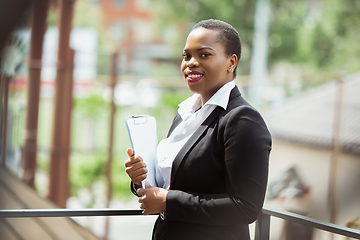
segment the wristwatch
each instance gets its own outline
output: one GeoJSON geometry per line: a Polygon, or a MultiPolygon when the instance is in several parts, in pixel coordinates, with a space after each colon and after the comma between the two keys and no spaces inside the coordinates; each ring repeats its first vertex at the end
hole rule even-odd
{"type": "Polygon", "coordinates": [[[160,218],[163,220],[167,219],[166,218],[166,211],[160,213],[160,218]]]}

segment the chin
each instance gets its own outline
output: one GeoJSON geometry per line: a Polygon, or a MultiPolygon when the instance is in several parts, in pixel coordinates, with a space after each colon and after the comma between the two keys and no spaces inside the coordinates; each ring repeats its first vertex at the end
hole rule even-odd
{"type": "Polygon", "coordinates": [[[198,86],[194,86],[194,84],[188,83],[187,84],[188,88],[191,92],[195,93],[200,94],[201,92],[198,86]]]}

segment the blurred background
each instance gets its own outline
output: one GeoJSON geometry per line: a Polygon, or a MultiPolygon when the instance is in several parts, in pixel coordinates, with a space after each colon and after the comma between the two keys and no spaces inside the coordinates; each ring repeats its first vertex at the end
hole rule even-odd
{"type": "MultiPolygon", "coordinates": [[[[180,73],[181,56],[187,35],[198,21],[210,18],[226,21],[238,30],[242,43],[242,51],[236,82],[245,98],[262,113],[273,137],[273,149],[271,153],[269,182],[265,205],[274,208],[294,212],[324,221],[355,228],[360,226],[360,32],[360,0],[259,0],[255,1],[243,0],[47,0],[1,0],[0,5],[1,128],[0,209],[43,208],[103,208],[138,209],[137,200],[129,190],[130,182],[124,170],[124,162],[127,158],[126,149],[130,146],[125,125],[125,117],[140,114],[156,116],[159,141],[165,137],[180,102],[191,95],[180,73]]],[[[134,217],[105,217],[42,219],[0,219],[0,233],[7,239],[63,239],[150,239],[154,216],[134,217]]],[[[346,239],[320,231],[272,218],[271,239],[346,239]]]]}

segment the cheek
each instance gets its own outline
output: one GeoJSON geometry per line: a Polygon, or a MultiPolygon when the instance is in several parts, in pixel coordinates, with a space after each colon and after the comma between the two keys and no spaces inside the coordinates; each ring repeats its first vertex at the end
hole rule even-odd
{"type": "Polygon", "coordinates": [[[221,62],[213,62],[208,64],[207,64],[206,68],[208,69],[207,71],[212,74],[210,75],[214,77],[217,78],[222,75],[222,67],[220,63],[221,62]]]}
{"type": "Polygon", "coordinates": [[[186,67],[186,64],[183,59],[180,66],[181,71],[183,72],[184,71],[186,67]]]}
{"type": "Polygon", "coordinates": [[[219,60],[213,63],[212,68],[212,69],[216,69],[216,73],[219,75],[221,75],[226,74],[228,69],[228,65],[225,59],[223,60],[219,59],[219,60]]]}

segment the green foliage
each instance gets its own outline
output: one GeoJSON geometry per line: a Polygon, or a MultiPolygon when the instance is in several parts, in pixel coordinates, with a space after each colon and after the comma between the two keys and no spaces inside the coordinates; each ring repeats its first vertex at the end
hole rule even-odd
{"type": "Polygon", "coordinates": [[[183,90],[173,90],[165,91],[162,96],[161,102],[163,106],[168,107],[174,111],[175,114],[178,108],[178,104],[180,103],[187,98],[192,94],[189,90],[185,89],[183,90]]]}
{"type": "Polygon", "coordinates": [[[325,0],[320,4],[297,0],[286,2],[280,0],[272,1],[272,21],[270,31],[270,37],[276,35],[281,39],[281,44],[273,47],[270,40],[269,57],[270,66],[280,61],[289,61],[308,70],[308,74],[311,72],[332,72],[332,78],[341,71],[345,71],[349,73],[360,70],[360,45],[357,43],[360,36],[357,25],[360,20],[360,6],[359,1],[348,0],[344,1],[330,0],[325,0]]]}
{"type": "MultiPolygon", "coordinates": [[[[95,203],[96,197],[94,187],[102,185],[107,192],[107,185],[105,171],[106,171],[108,155],[102,152],[96,152],[98,153],[81,154],[77,153],[73,153],[70,163],[70,194],[76,197],[81,189],[87,189],[91,195],[91,200],[88,202],[86,207],[91,208],[95,203]]],[[[125,200],[129,199],[132,194],[130,190],[130,180],[125,171],[124,162],[114,156],[112,167],[112,180],[113,198],[125,200]]]]}
{"type": "Polygon", "coordinates": [[[50,156],[44,154],[38,153],[37,156],[37,170],[43,173],[44,173],[48,172],[50,161],[50,156]]]}
{"type": "MultiPolygon", "coordinates": [[[[315,72],[331,71],[337,75],[339,71],[354,72],[360,70],[360,45],[358,41],[360,34],[358,27],[360,20],[360,1],[356,0],[324,0],[319,2],[296,0],[291,1],[277,0],[270,0],[271,10],[269,33],[269,42],[268,59],[269,69],[278,63],[285,61],[291,63],[304,71],[315,72]]],[[[254,30],[255,5],[257,1],[243,0],[176,0],[172,1],[162,0],[151,0],[155,7],[159,21],[159,28],[165,28],[176,24],[185,27],[184,35],[190,31],[193,24],[201,20],[211,18],[220,19],[229,23],[237,29],[241,38],[243,47],[243,55],[239,65],[239,74],[248,75],[250,71],[250,59],[254,30]],[[184,22],[189,23],[184,26],[184,22]]],[[[184,45],[185,35],[177,44],[184,45]]]]}
{"type": "Polygon", "coordinates": [[[74,100],[74,106],[76,111],[90,117],[94,117],[100,114],[105,109],[109,109],[108,105],[105,101],[99,94],[93,93],[84,98],[78,98],[74,100]]]}
{"type": "Polygon", "coordinates": [[[102,25],[102,18],[101,9],[97,6],[86,0],[77,0],[75,5],[74,14],[73,25],[79,27],[90,27],[94,28],[98,30],[101,29],[102,25]]]}
{"type": "MultiPolygon", "coordinates": [[[[73,26],[80,27],[91,27],[97,29],[101,29],[102,18],[101,11],[98,6],[93,4],[86,0],[77,0],[75,4],[73,15],[73,26]]],[[[57,11],[58,9],[54,7],[51,7],[48,12],[47,20],[48,26],[54,27],[57,23],[58,13],[57,11]]]]}
{"type": "Polygon", "coordinates": [[[83,188],[86,188],[90,190],[95,182],[99,181],[104,182],[104,172],[106,168],[106,155],[102,153],[78,154],[74,153],[71,160],[70,171],[71,195],[76,195],[79,190],[83,188]]]}
{"type": "Polygon", "coordinates": [[[51,27],[52,27],[56,26],[57,22],[57,12],[55,7],[51,7],[48,11],[47,22],[48,26],[51,27]]]}
{"type": "Polygon", "coordinates": [[[113,194],[113,198],[122,199],[128,199],[132,194],[130,190],[130,179],[126,173],[124,164],[125,160],[123,160],[118,157],[114,156],[114,158],[112,168],[112,174],[113,194]]]}
{"type": "Polygon", "coordinates": [[[298,43],[298,38],[296,34],[295,34],[300,25],[303,20],[305,9],[305,3],[302,1],[292,1],[284,3],[283,1],[276,1],[272,3],[271,14],[271,20],[269,28],[269,56],[270,64],[275,63],[278,61],[285,60],[293,62],[296,62],[296,47],[298,43]],[[278,40],[276,41],[276,37],[278,40]]]}
{"type": "Polygon", "coordinates": [[[178,109],[178,104],[193,94],[186,88],[182,89],[167,89],[162,92],[161,102],[155,107],[148,110],[148,114],[153,116],[156,118],[157,126],[157,133],[159,141],[167,136],[168,130],[175,115],[178,109]]]}

